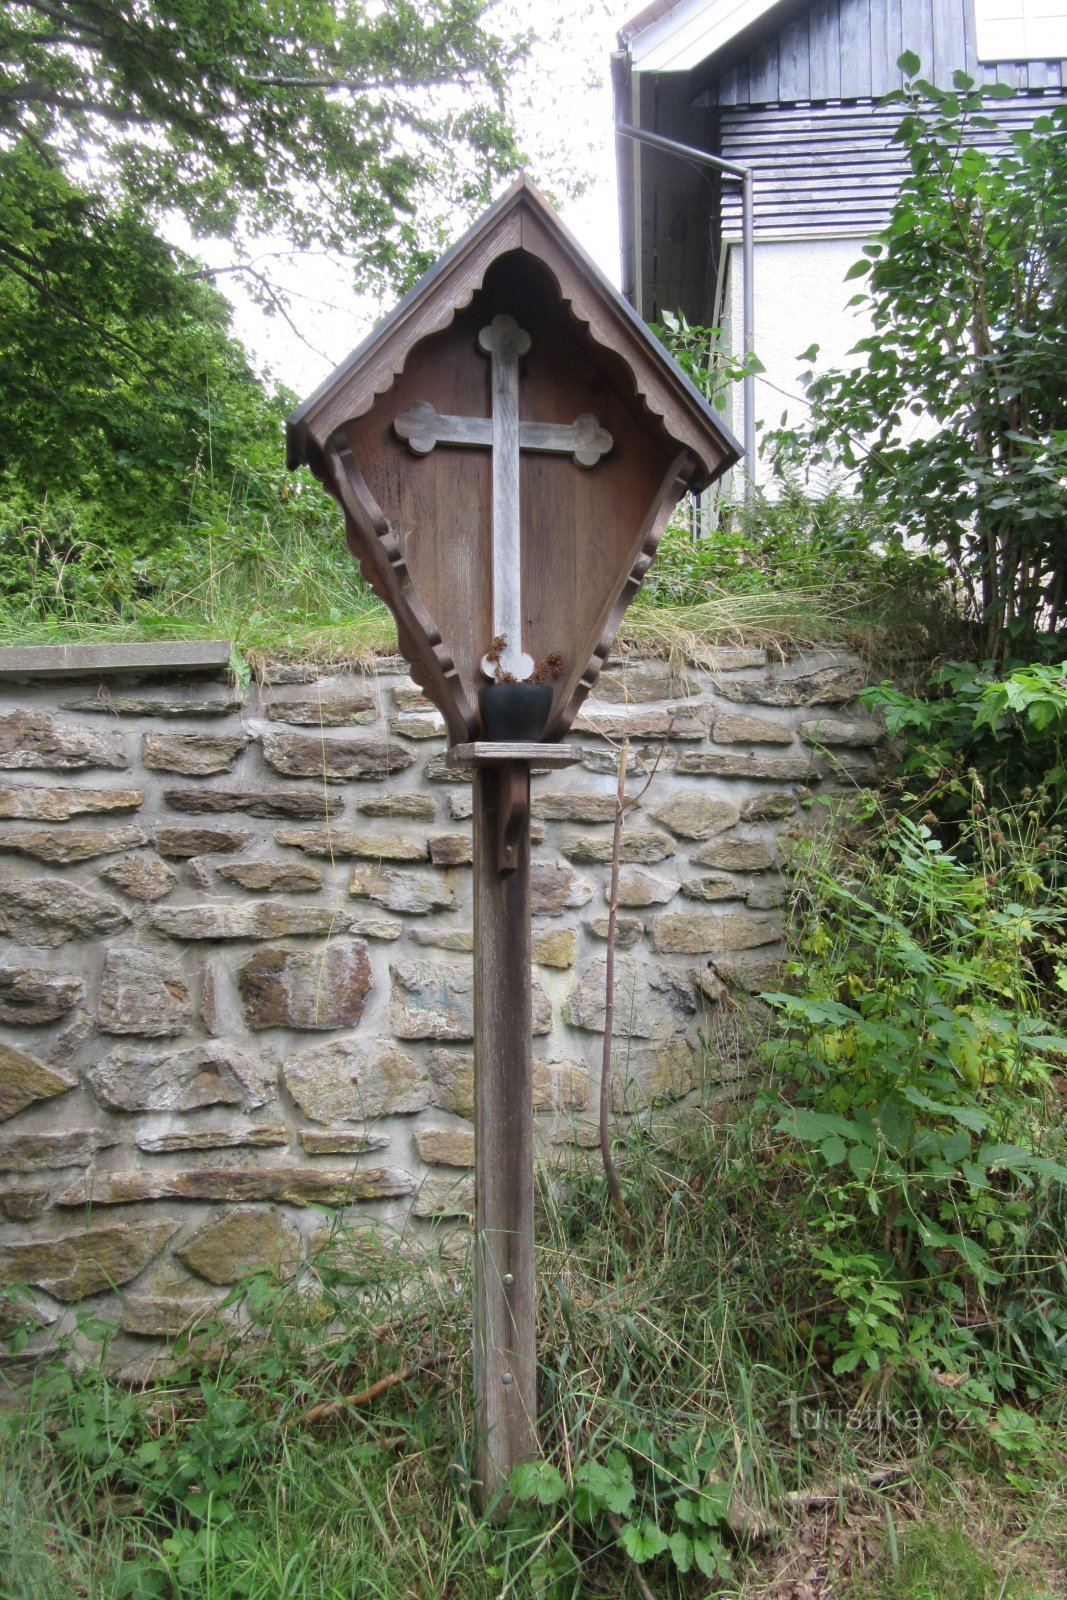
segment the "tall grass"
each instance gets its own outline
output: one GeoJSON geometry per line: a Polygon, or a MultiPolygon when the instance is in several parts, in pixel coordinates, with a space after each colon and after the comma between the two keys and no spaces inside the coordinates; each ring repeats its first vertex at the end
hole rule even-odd
{"type": "Polygon", "coordinates": [[[0,514],[0,549],[6,553],[5,575],[0,588],[0,644],[215,636],[229,639],[252,656],[306,654],[320,659],[361,658],[395,649],[395,631],[387,610],[367,586],[346,547],[340,514],[320,491],[305,485],[269,514],[235,503],[206,507],[217,514],[190,523],[153,554],[137,556],[110,541],[82,508],[61,500],[35,508],[35,516],[0,514]]]}
{"type": "MultiPolygon", "coordinates": [[[[305,656],[324,661],[364,658],[396,649],[395,629],[388,612],[363,580],[346,546],[341,512],[317,485],[283,480],[258,483],[256,495],[226,495],[206,484],[192,499],[188,523],[146,549],[113,540],[97,508],[59,496],[41,503],[0,503],[0,644],[224,636],[250,656],[305,656]]],[[[869,555],[862,563],[826,540],[810,550],[804,541],[814,536],[805,520],[781,533],[782,514],[767,505],[763,535],[750,527],[722,530],[695,544],[680,521],[670,531],[639,604],[628,613],[620,638],[659,654],[686,654],[699,661],[709,647],[749,642],[781,647],[829,640],[878,649],[890,631],[914,648],[944,633],[944,609],[936,599],[919,605],[900,564],[869,555]]]]}
{"type": "Polygon", "coordinates": [[[1007,1600],[1062,1593],[1063,1463],[1051,1444],[1026,1494],[1004,1483],[1002,1456],[989,1440],[940,1433],[936,1418],[906,1413],[869,1427],[870,1397],[831,1378],[819,1349],[800,1167],[763,1123],[694,1114],[680,1127],[632,1124],[618,1155],[640,1251],[631,1255],[605,1205],[601,1172],[585,1158],[541,1174],[538,1227],[541,1476],[496,1526],[473,1510],[468,1262],[452,1237],[413,1243],[387,1234],[337,1229],[308,1276],[290,1283],[255,1277],[233,1292],[243,1332],[220,1319],[178,1351],[179,1367],[132,1392],[105,1374],[115,1358],[107,1331],[89,1320],[81,1336],[100,1342],[96,1360],[45,1364],[0,1431],[0,1595],[5,1600],[185,1600],[536,1600],[653,1594],[659,1600],[805,1595],[803,1587],[772,1587],[788,1571],[820,1598],[956,1599],[930,1529],[958,1526],[961,1506],[981,1503],[988,1536],[969,1527],[973,1556],[963,1594],[1007,1600]],[[681,1571],[667,1553],[636,1561],[626,1554],[627,1530],[683,1530],[681,1502],[695,1498],[721,1509],[716,1576],[681,1571]],[[615,1526],[583,1484],[617,1484],[626,1477],[635,1497],[615,1526]],[[830,1579],[811,1585],[808,1569],[837,1562],[830,1579]],[[376,1381],[408,1370],[410,1377],[371,1394],[376,1381]]]}

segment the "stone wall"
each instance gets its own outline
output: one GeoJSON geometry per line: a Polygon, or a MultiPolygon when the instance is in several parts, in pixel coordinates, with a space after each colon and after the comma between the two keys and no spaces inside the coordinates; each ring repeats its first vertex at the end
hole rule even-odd
{"type": "MultiPolygon", "coordinates": [[[[215,1303],[244,1268],[306,1259],[329,1224],[321,1208],[342,1208],[346,1223],[463,1233],[472,1207],[471,790],[447,760],[441,720],[393,659],[368,674],[283,666],[243,691],[229,677],[227,645],[0,651],[0,1282],[28,1282],[45,1341],[86,1307],[119,1325],[128,1358],[215,1303]]],[[[537,1126],[542,1151],[594,1143],[604,1008],[604,937],[618,736],[629,734],[633,791],[660,753],[653,781],[627,820],[622,856],[613,1107],[620,1118],[694,1098],[707,1077],[728,1082],[742,1071],[746,997],[773,981],[781,955],[781,832],[813,826],[829,798],[870,782],[878,729],[852,706],[863,668],[844,651],[768,663],[759,649],[721,650],[711,671],[631,658],[609,664],[573,735],[581,764],[534,779],[533,939],[537,1126]]]]}

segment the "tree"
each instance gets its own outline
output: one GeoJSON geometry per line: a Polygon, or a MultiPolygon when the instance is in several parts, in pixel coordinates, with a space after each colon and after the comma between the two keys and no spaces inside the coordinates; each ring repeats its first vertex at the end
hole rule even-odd
{"type": "Polygon", "coordinates": [[[106,512],[118,537],[136,528],[135,546],[146,548],[188,503],[190,472],[200,456],[226,487],[257,447],[270,407],[242,349],[228,335],[229,308],[223,297],[129,207],[110,210],[100,197],[75,186],[23,141],[10,151],[0,151],[4,267],[0,268],[0,385],[4,394],[5,426],[0,441],[0,481],[35,498],[74,490],[106,512]]]}
{"type": "Polygon", "coordinates": [[[241,244],[278,230],[294,245],[342,248],[363,277],[393,284],[423,267],[437,250],[433,222],[443,227],[450,207],[468,211],[518,159],[504,100],[509,69],[525,49],[525,40],[507,44],[484,26],[486,0],[177,0],[18,0],[0,12],[0,134],[25,139],[49,165],[89,167],[105,199],[134,206],[150,219],[178,210],[198,235],[221,234],[241,244]]]}
{"type": "Polygon", "coordinates": [[[899,62],[912,79],[897,96],[907,108],[896,137],[904,146],[910,169],[886,226],[847,276],[867,278],[867,289],[851,302],[869,308],[874,331],[854,348],[867,359],[860,368],[805,375],[812,420],[803,430],[772,435],[771,447],[792,463],[829,459],[855,471],[862,496],[883,506],[902,536],[918,536],[949,559],[981,624],[982,652],[992,661],[1036,651],[1039,634],[1057,629],[1067,612],[1067,125],[1067,107],[1058,107],[1028,130],[1011,133],[986,112],[988,99],[1012,94],[1002,86],[979,89],[960,72],[947,92],[916,78],[919,60],[908,53],[899,62]]]}
{"type": "Polygon", "coordinates": [[[504,99],[508,73],[526,41],[506,45],[483,23],[488,0],[55,0],[19,0],[0,9],[0,376],[5,398],[5,428],[0,443],[0,493],[11,505],[66,489],[105,515],[111,540],[137,552],[153,547],[182,516],[192,470],[207,460],[225,494],[257,453],[282,454],[279,422],[228,329],[229,309],[201,264],[165,242],[158,230],[168,214],[181,214],[196,236],[225,235],[266,298],[280,303],[268,277],[248,260],[255,241],[283,233],[287,246],[342,250],[362,287],[402,286],[434,258],[455,215],[472,211],[518,157],[504,99]]]}

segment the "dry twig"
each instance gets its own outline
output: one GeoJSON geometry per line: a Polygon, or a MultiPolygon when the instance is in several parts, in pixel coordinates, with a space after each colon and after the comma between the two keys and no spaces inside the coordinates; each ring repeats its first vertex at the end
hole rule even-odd
{"type": "Polygon", "coordinates": [[[414,1376],[421,1373],[430,1373],[437,1377],[436,1369],[445,1358],[440,1355],[426,1357],[378,1380],[357,1393],[334,1401],[320,1403],[310,1408],[304,1415],[304,1422],[312,1424],[337,1416],[347,1409],[368,1404],[394,1386],[408,1381],[414,1376]]]}
{"type": "Polygon", "coordinates": [[[612,1043],[614,1024],[614,981],[617,919],[623,819],[626,811],[636,805],[647,790],[655,776],[673,725],[673,716],[669,722],[654,763],[646,781],[637,795],[628,800],[624,796],[630,741],[624,737],[619,749],[617,786],[613,830],[605,969],[605,1011],[599,1109],[599,1142],[610,1202],[623,1226],[626,1249],[635,1254],[637,1243],[611,1152],[608,1120],[612,1043]]]}

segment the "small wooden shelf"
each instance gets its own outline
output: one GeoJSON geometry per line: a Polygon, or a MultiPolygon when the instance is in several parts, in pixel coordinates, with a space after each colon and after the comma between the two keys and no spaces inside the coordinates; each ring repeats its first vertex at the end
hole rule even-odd
{"type": "Polygon", "coordinates": [[[575,747],[557,743],[542,743],[486,741],[453,745],[447,756],[448,762],[459,767],[494,766],[518,761],[542,768],[560,768],[576,764],[580,759],[580,753],[575,747]]]}

